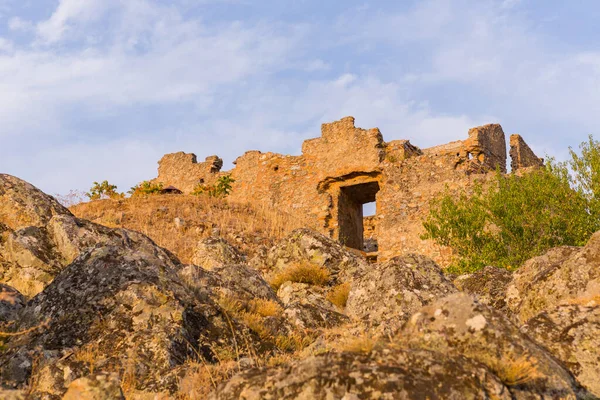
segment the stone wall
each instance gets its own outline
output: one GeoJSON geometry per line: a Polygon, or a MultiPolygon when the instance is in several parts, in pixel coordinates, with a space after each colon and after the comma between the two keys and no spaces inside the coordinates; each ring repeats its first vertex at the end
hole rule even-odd
{"type": "MultiPolygon", "coordinates": [[[[155,180],[178,188],[189,194],[197,183],[212,184],[223,174],[230,174],[235,180],[229,201],[256,203],[292,214],[308,227],[318,230],[340,241],[350,247],[371,251],[378,247],[378,259],[385,260],[402,253],[415,252],[428,255],[444,265],[449,263],[451,255],[449,251],[419,237],[423,234],[422,219],[429,211],[430,201],[446,189],[455,190],[472,187],[474,181],[487,181],[496,168],[505,173],[507,156],[505,135],[500,125],[491,124],[469,129],[467,139],[421,150],[406,140],[396,140],[385,143],[379,129],[366,129],[356,128],[354,118],[348,117],[323,125],[321,137],[304,141],[301,156],[296,156],[250,151],[239,157],[231,171],[220,172],[222,161],[216,156],[208,157],[204,163],[197,163],[194,154],[178,153],[167,155],[159,162],[159,176],[155,180]],[[362,205],[376,201],[376,216],[363,219],[362,205]]],[[[520,136],[512,135],[511,144],[512,169],[541,165],[541,159],[536,157],[520,136]]]]}

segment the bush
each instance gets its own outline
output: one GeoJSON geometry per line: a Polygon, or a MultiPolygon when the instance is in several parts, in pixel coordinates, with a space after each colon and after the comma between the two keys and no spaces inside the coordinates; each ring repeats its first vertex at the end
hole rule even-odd
{"type": "Polygon", "coordinates": [[[93,182],[93,186],[89,189],[91,190],[85,195],[91,200],[107,199],[109,198],[113,199],[118,198],[123,198],[124,194],[116,192],[117,186],[111,184],[105,179],[102,183],[93,182]]]}
{"type": "Polygon", "coordinates": [[[211,197],[220,197],[218,198],[227,197],[231,193],[232,185],[235,181],[230,175],[224,175],[219,177],[216,185],[209,185],[197,184],[192,193],[194,195],[198,195],[207,194],[211,197]]]}
{"type": "Polygon", "coordinates": [[[421,238],[435,240],[438,244],[451,247],[457,256],[450,268],[451,272],[459,273],[472,272],[489,265],[506,268],[512,270],[518,268],[525,260],[541,254],[552,247],[563,245],[584,245],[591,235],[600,228],[600,148],[591,136],[589,142],[583,143],[581,157],[571,150],[571,160],[564,163],[549,161],[547,166],[527,173],[521,176],[515,174],[503,175],[498,172],[487,189],[477,185],[471,195],[463,191],[454,196],[448,192],[433,201],[429,215],[424,223],[425,233],[421,238]]]}
{"type": "Polygon", "coordinates": [[[147,181],[144,181],[131,188],[129,192],[132,196],[160,194],[163,189],[163,183],[155,183],[147,181]]]}

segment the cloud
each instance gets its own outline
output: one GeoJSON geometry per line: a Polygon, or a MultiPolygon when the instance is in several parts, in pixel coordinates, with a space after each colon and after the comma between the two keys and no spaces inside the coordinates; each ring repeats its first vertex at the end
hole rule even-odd
{"type": "MultiPolygon", "coordinates": [[[[426,0],[400,5],[392,2],[353,7],[353,2],[322,19],[306,14],[283,20],[279,15],[252,14],[253,2],[240,5],[236,1],[62,0],[42,18],[24,14],[10,16],[6,37],[0,40],[0,134],[3,150],[0,169],[29,179],[51,193],[87,188],[92,180],[107,179],[125,188],[156,175],[156,161],[165,153],[175,151],[196,152],[200,159],[213,153],[223,157],[227,165],[249,148],[298,154],[303,139],[319,136],[320,124],[353,114],[359,127],[380,127],[386,140],[409,139],[416,145],[426,147],[466,137],[468,128],[488,122],[501,122],[508,134],[517,128],[541,155],[547,151],[555,154],[599,126],[594,115],[600,100],[600,54],[592,48],[559,46],[540,29],[525,2],[493,0],[426,0]],[[576,132],[566,138],[561,132],[576,132]]],[[[319,2],[307,1],[303,7],[316,12],[321,10],[319,2]]]]}
{"type": "Polygon", "coordinates": [[[47,43],[54,43],[60,41],[73,26],[79,23],[86,23],[94,20],[100,18],[107,9],[113,4],[114,0],[61,0],[50,18],[37,24],[37,31],[41,40],[47,43]]]}
{"type": "Polygon", "coordinates": [[[8,22],[8,28],[12,31],[18,31],[25,32],[29,31],[33,29],[33,23],[30,21],[28,21],[18,17],[12,17],[8,22]]]}

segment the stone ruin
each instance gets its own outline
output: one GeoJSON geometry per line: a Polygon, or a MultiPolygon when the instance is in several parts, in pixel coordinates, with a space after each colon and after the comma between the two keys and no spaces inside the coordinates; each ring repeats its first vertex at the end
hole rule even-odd
{"type": "MultiPolygon", "coordinates": [[[[431,200],[447,189],[452,191],[471,187],[475,181],[486,181],[497,169],[506,174],[507,152],[505,135],[500,124],[491,124],[469,129],[468,139],[421,150],[405,139],[385,142],[379,129],[358,129],[352,116],[337,121],[323,124],[321,137],[307,140],[302,145],[302,155],[296,156],[248,151],[234,162],[235,166],[231,171],[221,171],[223,163],[219,157],[211,156],[199,164],[195,155],[181,152],[165,155],[159,162],[158,176],[154,181],[173,186],[189,194],[198,184],[207,185],[215,184],[221,175],[231,175],[235,180],[229,200],[264,205],[292,215],[306,226],[322,232],[352,248],[367,252],[372,259],[384,261],[400,254],[414,252],[427,255],[443,265],[449,264],[451,252],[419,237],[423,234],[422,219],[428,213],[431,200]],[[375,202],[375,216],[364,217],[363,205],[375,202]]],[[[536,156],[520,135],[510,135],[511,172],[542,165],[543,160],[536,156]]]]}

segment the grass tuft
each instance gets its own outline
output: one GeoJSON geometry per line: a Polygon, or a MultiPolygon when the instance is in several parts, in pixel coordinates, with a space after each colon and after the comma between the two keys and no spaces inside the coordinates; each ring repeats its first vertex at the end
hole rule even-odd
{"type": "Polygon", "coordinates": [[[344,309],[346,306],[351,288],[349,283],[343,283],[333,288],[327,295],[326,299],[341,309],[344,309]]]}
{"type": "Polygon", "coordinates": [[[329,271],[325,268],[314,264],[306,263],[299,264],[295,264],[276,274],[270,281],[271,286],[276,290],[284,283],[290,281],[290,282],[303,283],[319,286],[324,286],[329,282],[331,277],[329,271]]]}

